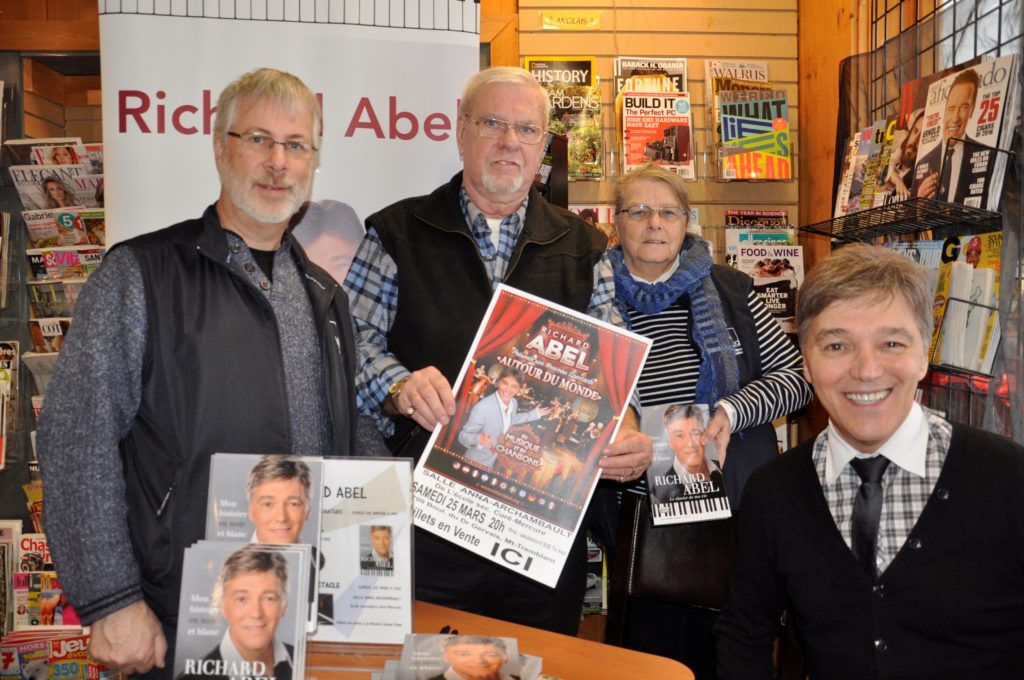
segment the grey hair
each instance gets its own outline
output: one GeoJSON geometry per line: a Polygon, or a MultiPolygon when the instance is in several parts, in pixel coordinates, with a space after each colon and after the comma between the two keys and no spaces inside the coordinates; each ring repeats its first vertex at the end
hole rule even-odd
{"type": "Polygon", "coordinates": [[[665,183],[675,194],[684,212],[684,220],[688,223],[690,207],[690,201],[684,180],[681,175],[662,166],[651,163],[647,163],[619,177],[614,184],[613,193],[616,213],[627,206],[623,205],[626,195],[634,184],[644,181],[659,181],[665,183]]]}
{"type": "Polygon", "coordinates": [[[800,345],[803,351],[809,341],[809,327],[812,321],[832,304],[866,296],[873,302],[884,303],[902,296],[912,311],[926,348],[930,342],[934,322],[933,315],[934,295],[924,268],[907,258],[883,247],[860,243],[843,246],[811,269],[797,292],[796,315],[800,345]]]}
{"type": "Polygon", "coordinates": [[[684,405],[674,404],[667,408],[663,414],[663,425],[666,429],[672,423],[688,419],[695,419],[704,426],[705,412],[699,408],[697,404],[688,404],[684,405]]]}
{"type": "Polygon", "coordinates": [[[250,470],[247,481],[247,494],[251,497],[257,487],[269,481],[297,479],[305,490],[305,498],[309,502],[311,483],[311,472],[309,466],[303,461],[293,457],[283,455],[272,454],[262,456],[255,466],[250,470]]]}
{"type": "Polygon", "coordinates": [[[228,582],[242,574],[272,572],[278,578],[285,600],[287,599],[288,581],[288,567],[286,559],[279,551],[259,544],[247,544],[228,557],[223,564],[211,597],[211,609],[215,611],[219,610],[223,601],[224,590],[228,582]]]}
{"type": "Polygon", "coordinates": [[[488,636],[458,635],[454,635],[447,638],[442,642],[441,647],[442,652],[446,652],[450,648],[455,646],[472,644],[477,645],[489,645],[493,646],[507,658],[509,656],[506,645],[501,638],[488,636]]]}
{"type": "Polygon", "coordinates": [[[538,122],[546,129],[550,118],[551,104],[548,95],[530,72],[521,67],[492,67],[479,72],[470,77],[463,89],[459,111],[460,115],[468,115],[472,102],[481,89],[491,85],[506,84],[528,88],[534,91],[542,106],[542,119],[538,122]]]}
{"type": "Polygon", "coordinates": [[[238,109],[240,103],[258,102],[263,101],[273,104],[289,114],[295,114],[307,107],[312,114],[311,142],[316,149],[320,146],[322,115],[319,103],[315,95],[301,79],[287,72],[269,68],[260,68],[243,75],[225,87],[218,99],[214,130],[215,137],[223,137],[234,124],[238,109]]]}

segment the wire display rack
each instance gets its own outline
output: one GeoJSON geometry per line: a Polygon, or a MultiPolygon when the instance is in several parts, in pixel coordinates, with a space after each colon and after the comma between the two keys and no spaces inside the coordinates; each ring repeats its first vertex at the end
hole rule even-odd
{"type": "Polygon", "coordinates": [[[841,242],[869,241],[875,238],[917,233],[931,229],[934,238],[999,230],[1001,225],[1001,215],[995,212],[929,199],[911,198],[904,201],[856,212],[840,217],[801,227],[801,231],[826,236],[841,242]]]}

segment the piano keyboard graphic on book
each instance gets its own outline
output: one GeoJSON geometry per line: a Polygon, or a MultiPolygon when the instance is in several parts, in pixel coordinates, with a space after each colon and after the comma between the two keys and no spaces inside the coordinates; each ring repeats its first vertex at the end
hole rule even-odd
{"type": "Polygon", "coordinates": [[[730,517],[731,513],[727,497],[713,497],[689,500],[681,499],[662,503],[656,502],[652,503],[651,511],[654,520],[684,517],[693,517],[701,519],[717,519],[730,517]]]}

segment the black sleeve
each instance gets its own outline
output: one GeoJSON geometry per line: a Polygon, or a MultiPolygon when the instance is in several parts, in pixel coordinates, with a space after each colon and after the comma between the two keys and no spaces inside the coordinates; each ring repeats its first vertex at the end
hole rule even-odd
{"type": "Polygon", "coordinates": [[[755,474],[747,485],[738,514],[737,560],[730,575],[728,600],[715,626],[718,680],[763,680],[775,677],[772,651],[786,599],[782,580],[776,568],[775,543],[773,536],[767,480],[764,474],[755,474]]]}

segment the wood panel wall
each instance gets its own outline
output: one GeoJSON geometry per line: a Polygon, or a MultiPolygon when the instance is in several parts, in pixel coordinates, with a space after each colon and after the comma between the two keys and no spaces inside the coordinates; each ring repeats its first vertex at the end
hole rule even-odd
{"type": "MultiPolygon", "coordinates": [[[[698,177],[705,177],[704,158],[707,102],[704,87],[704,59],[767,60],[770,80],[788,91],[794,152],[794,181],[784,182],[721,182],[702,179],[690,184],[690,196],[698,210],[701,224],[712,228],[723,223],[725,208],[788,209],[791,223],[800,224],[801,216],[799,203],[800,93],[798,81],[798,0],[519,0],[520,55],[580,55],[597,57],[597,74],[601,80],[606,148],[614,148],[613,65],[614,56],[680,56],[688,58],[688,81],[693,106],[698,177]],[[600,29],[584,31],[542,30],[542,12],[568,9],[583,9],[601,12],[600,29]]],[[[570,184],[570,203],[611,203],[611,180],[596,181],[577,181],[570,184]]]]}
{"type": "MultiPolygon", "coordinates": [[[[102,141],[102,131],[100,107],[100,76],[65,76],[27,57],[21,64],[24,114],[22,135],[29,137],[80,136],[86,141],[102,141]]],[[[0,49],[16,52],[95,52],[99,50],[99,24],[96,0],[0,0],[0,49]]]]}
{"type": "MultiPolygon", "coordinates": [[[[798,56],[799,60],[799,87],[805,94],[805,103],[799,114],[802,137],[801,152],[798,156],[800,177],[800,202],[804,225],[829,219],[832,214],[832,189],[835,155],[835,142],[839,100],[839,65],[843,58],[867,50],[869,17],[866,0],[799,0],[798,56]]],[[[828,238],[803,233],[799,239],[805,250],[805,269],[809,268],[829,254],[831,247],[828,238]]],[[[799,423],[800,440],[823,429],[827,424],[829,417],[816,399],[799,423]]]]}
{"type": "MultiPolygon", "coordinates": [[[[802,92],[810,93],[799,113],[799,124],[803,133],[801,151],[798,155],[799,171],[801,179],[799,196],[804,225],[829,219],[832,215],[832,186],[836,151],[835,142],[839,96],[839,69],[842,58],[868,50],[869,7],[866,0],[799,0],[798,56],[799,60],[799,86],[802,92]]],[[[802,234],[801,242],[805,247],[805,267],[828,255],[830,249],[828,238],[802,234]]]]}
{"type": "Polygon", "coordinates": [[[23,133],[25,137],[34,138],[73,136],[81,137],[85,142],[102,142],[102,130],[100,84],[100,76],[66,76],[31,58],[24,58],[22,64],[22,81],[24,101],[23,133]]]}
{"type": "Polygon", "coordinates": [[[0,0],[0,49],[14,51],[98,51],[99,45],[98,6],[96,0],[0,0]]]}

